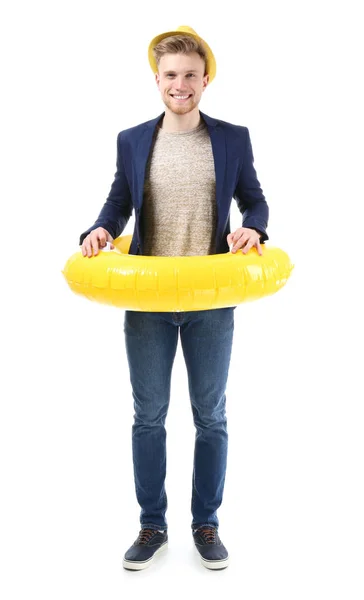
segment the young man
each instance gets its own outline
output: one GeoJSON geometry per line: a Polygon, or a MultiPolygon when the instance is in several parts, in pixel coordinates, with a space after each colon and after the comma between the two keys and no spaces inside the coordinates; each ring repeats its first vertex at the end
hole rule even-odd
{"type": "MultiPolygon", "coordinates": [[[[253,155],[248,129],[211,118],[199,111],[198,105],[207,86],[214,78],[216,70],[215,58],[207,43],[188,26],[154,37],[149,47],[149,60],[166,110],[158,118],[118,133],[117,171],[108,197],[96,222],[80,236],[83,256],[90,257],[122,233],[134,209],[136,221],[129,253],[159,256],[180,256],[225,253],[233,243],[232,253],[240,249],[246,254],[254,245],[261,255],[260,243],[267,240],[268,208],[253,165],[253,155]],[[230,233],[229,215],[232,197],[236,199],[243,218],[242,227],[230,233]]],[[[133,464],[137,500],[141,508],[139,536],[124,556],[123,567],[138,570],[149,566],[155,555],[167,545],[167,499],[165,487],[166,465],[166,437],[165,422],[169,404],[171,375],[179,334],[187,369],[191,404],[196,431],[191,505],[193,538],[204,566],[211,569],[225,568],[228,564],[228,552],[219,538],[217,511],[222,502],[226,468],[228,439],[225,409],[225,396],[234,330],[234,307],[179,313],[125,311],[124,330],[135,412],[132,433],[133,464]]]]}

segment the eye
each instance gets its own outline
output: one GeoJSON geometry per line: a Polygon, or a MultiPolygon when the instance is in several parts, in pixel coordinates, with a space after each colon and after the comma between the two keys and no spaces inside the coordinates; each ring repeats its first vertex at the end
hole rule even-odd
{"type": "Polygon", "coordinates": [[[189,76],[193,77],[196,76],[192,73],[191,73],[186,76],[189,76]]]}

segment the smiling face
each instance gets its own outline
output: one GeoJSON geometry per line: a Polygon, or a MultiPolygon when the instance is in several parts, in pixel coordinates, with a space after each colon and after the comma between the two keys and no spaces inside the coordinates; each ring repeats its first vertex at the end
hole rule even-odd
{"type": "Polygon", "coordinates": [[[182,115],[191,111],[197,107],[200,101],[202,94],[208,83],[209,75],[204,75],[205,69],[205,64],[203,59],[195,52],[188,54],[166,54],[161,57],[158,67],[159,71],[156,75],[156,81],[164,103],[173,113],[182,115]]]}

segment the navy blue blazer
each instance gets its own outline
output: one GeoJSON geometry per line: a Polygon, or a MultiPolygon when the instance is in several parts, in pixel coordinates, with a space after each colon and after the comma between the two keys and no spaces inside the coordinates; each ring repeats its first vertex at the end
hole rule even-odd
{"type": "MultiPolygon", "coordinates": [[[[242,215],[242,226],[258,230],[262,234],[261,241],[269,240],[266,230],[269,213],[269,209],[258,180],[255,168],[252,148],[248,128],[243,126],[237,126],[208,116],[200,112],[201,118],[205,121],[210,136],[215,166],[216,185],[217,221],[215,244],[215,254],[229,252],[227,236],[230,232],[230,210],[232,197],[234,198],[242,215]]],[[[158,123],[164,115],[164,113],[154,119],[120,132],[117,139],[117,170],[107,199],[95,223],[80,236],[80,246],[88,233],[98,227],[103,227],[110,233],[113,239],[117,238],[124,230],[134,209],[135,213],[135,225],[129,254],[143,254],[143,221],[142,216],[144,181],[147,161],[152,147],[153,137],[158,123]]]]}

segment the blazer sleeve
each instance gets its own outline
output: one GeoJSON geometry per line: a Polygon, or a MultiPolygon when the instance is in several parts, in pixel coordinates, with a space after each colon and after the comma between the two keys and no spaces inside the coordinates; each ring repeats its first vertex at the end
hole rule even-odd
{"type": "Polygon", "coordinates": [[[93,230],[101,226],[108,231],[113,239],[117,238],[125,228],[129,220],[132,213],[133,207],[129,186],[125,172],[122,151],[122,131],[117,136],[117,156],[116,171],[112,185],[108,196],[95,223],[88,229],[82,233],[79,240],[79,244],[82,245],[84,238],[93,230]]]}
{"type": "Polygon", "coordinates": [[[237,202],[238,207],[243,216],[242,226],[258,230],[261,235],[261,241],[263,242],[269,239],[266,230],[268,223],[269,213],[269,209],[257,177],[256,171],[254,167],[254,159],[250,137],[248,128],[245,128],[246,132],[245,149],[243,163],[241,167],[235,192],[233,197],[237,202]]]}

